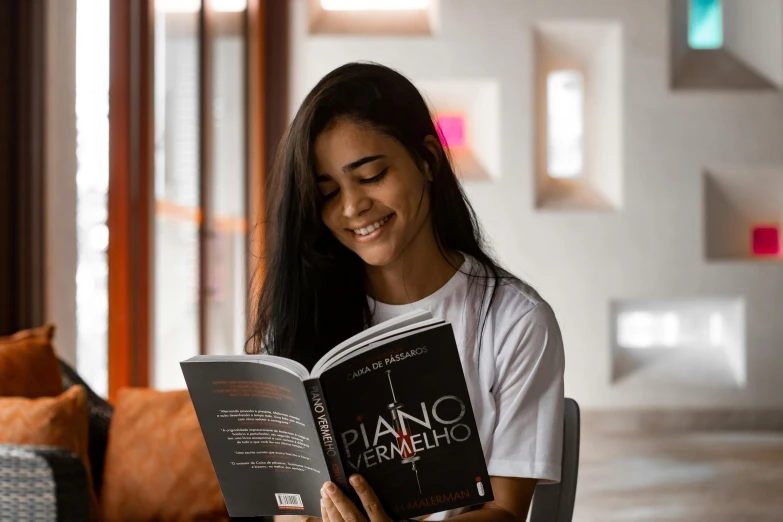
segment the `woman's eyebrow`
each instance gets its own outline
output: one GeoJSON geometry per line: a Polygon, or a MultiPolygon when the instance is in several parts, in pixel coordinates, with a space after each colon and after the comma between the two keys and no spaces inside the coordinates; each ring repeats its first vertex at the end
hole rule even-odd
{"type": "Polygon", "coordinates": [[[360,167],[365,164],[381,159],[386,157],[383,155],[377,155],[371,156],[364,157],[348,164],[342,167],[343,172],[349,172],[354,170],[360,167]]]}
{"type": "MultiPolygon", "coordinates": [[[[349,163],[342,167],[342,170],[347,173],[356,169],[368,163],[382,159],[386,157],[385,155],[376,155],[374,156],[370,156],[364,157],[353,162],[349,163]]],[[[316,179],[317,183],[332,181],[332,177],[327,174],[324,173],[316,175],[316,179]]]]}

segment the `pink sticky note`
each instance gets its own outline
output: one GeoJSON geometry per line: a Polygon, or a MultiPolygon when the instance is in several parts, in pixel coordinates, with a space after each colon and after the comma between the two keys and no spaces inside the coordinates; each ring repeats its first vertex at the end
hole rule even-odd
{"type": "Polygon", "coordinates": [[[453,149],[465,147],[466,143],[465,128],[465,117],[461,115],[440,115],[436,117],[436,125],[441,143],[446,147],[453,149]]]}
{"type": "Polygon", "coordinates": [[[753,228],[752,240],[753,252],[756,255],[776,255],[780,253],[780,234],[778,226],[758,226],[753,228]]]}

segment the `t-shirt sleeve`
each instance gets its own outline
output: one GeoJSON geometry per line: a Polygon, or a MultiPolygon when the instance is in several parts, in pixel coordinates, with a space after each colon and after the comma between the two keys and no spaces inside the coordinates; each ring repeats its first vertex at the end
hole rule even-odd
{"type": "Polygon", "coordinates": [[[548,304],[540,302],[521,318],[497,318],[506,325],[496,324],[503,337],[498,340],[495,377],[492,390],[496,407],[496,419],[488,464],[489,474],[495,476],[537,478],[542,483],[559,482],[561,474],[564,386],[563,382],[564,360],[562,336],[554,313],[548,304]]]}

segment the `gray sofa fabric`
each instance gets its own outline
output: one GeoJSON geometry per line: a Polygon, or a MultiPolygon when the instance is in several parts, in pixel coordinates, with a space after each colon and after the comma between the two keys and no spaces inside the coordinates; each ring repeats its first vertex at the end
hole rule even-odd
{"type": "Polygon", "coordinates": [[[51,447],[0,445],[0,521],[5,522],[31,521],[40,522],[84,522],[89,520],[90,502],[87,476],[86,471],[80,459],[69,451],[51,447]]]}

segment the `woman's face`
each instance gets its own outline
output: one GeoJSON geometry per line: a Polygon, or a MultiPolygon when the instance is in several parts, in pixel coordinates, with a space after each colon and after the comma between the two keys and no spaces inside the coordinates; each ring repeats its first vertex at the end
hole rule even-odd
{"type": "Polygon", "coordinates": [[[429,227],[429,169],[423,173],[402,145],[397,140],[368,127],[339,118],[315,139],[315,155],[318,186],[325,199],[322,211],[322,220],[339,241],[362,258],[369,266],[386,266],[395,260],[424,233],[431,234],[429,227]]]}

